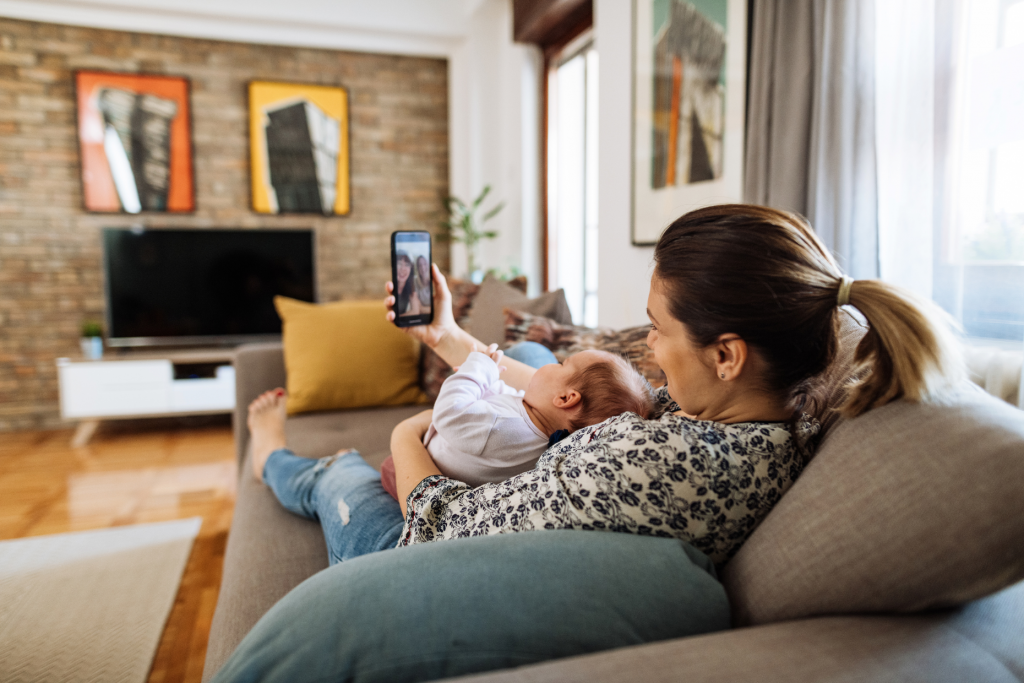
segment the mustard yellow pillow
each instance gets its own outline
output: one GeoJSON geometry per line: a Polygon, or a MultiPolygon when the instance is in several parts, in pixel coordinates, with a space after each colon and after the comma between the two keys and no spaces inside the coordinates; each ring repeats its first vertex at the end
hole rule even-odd
{"type": "Polygon", "coordinates": [[[422,403],[428,400],[418,386],[419,343],[385,320],[383,307],[379,301],[347,301],[318,305],[278,296],[274,303],[283,323],[283,342],[288,391],[287,414],[337,409],[422,403]]]}

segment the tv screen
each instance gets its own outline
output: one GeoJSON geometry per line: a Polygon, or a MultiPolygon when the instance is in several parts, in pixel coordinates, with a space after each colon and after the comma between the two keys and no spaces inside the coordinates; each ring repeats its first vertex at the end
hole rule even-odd
{"type": "Polygon", "coordinates": [[[315,301],[314,241],[313,230],[177,229],[131,229],[109,228],[102,230],[106,278],[108,342],[114,346],[176,344],[230,343],[273,338],[281,334],[281,322],[272,302],[278,294],[310,302],[315,301]]]}

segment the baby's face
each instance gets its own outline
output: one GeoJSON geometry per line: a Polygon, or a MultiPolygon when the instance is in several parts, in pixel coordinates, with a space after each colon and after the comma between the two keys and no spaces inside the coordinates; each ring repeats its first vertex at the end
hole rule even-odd
{"type": "Polygon", "coordinates": [[[565,394],[567,390],[574,388],[569,386],[570,379],[579,371],[584,370],[596,361],[600,352],[594,351],[583,351],[570,357],[560,364],[549,364],[537,369],[526,389],[524,399],[531,405],[539,408],[552,406],[556,398],[565,394]]]}

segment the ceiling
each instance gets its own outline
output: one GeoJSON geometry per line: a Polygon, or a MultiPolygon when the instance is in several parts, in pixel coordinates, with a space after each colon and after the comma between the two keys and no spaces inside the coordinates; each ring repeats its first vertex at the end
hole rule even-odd
{"type": "Polygon", "coordinates": [[[0,0],[0,16],[58,23],[229,40],[446,56],[466,36],[472,15],[481,4],[498,0],[109,0],[0,0]]]}

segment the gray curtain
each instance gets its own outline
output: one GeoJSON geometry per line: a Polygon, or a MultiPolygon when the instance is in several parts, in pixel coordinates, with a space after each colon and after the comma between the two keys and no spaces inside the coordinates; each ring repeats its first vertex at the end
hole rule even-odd
{"type": "Polygon", "coordinates": [[[752,2],[747,139],[745,166],[745,201],[799,212],[807,216],[828,247],[836,253],[844,269],[855,278],[877,278],[879,274],[874,115],[874,0],[759,0],[752,2]]]}

